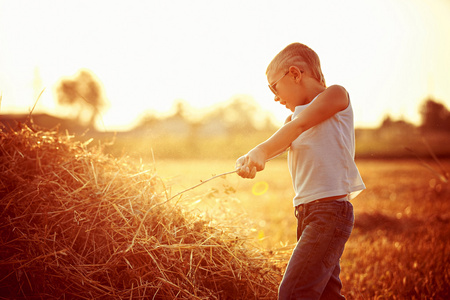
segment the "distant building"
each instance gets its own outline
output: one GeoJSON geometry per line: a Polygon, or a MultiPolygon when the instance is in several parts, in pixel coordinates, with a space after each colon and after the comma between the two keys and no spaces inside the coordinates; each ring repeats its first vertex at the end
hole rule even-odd
{"type": "Polygon", "coordinates": [[[141,135],[152,137],[170,136],[179,137],[186,137],[190,136],[201,137],[224,136],[229,134],[229,130],[224,122],[220,119],[210,118],[199,123],[191,122],[179,114],[176,114],[165,118],[152,120],[137,127],[131,131],[132,134],[141,135]]]}

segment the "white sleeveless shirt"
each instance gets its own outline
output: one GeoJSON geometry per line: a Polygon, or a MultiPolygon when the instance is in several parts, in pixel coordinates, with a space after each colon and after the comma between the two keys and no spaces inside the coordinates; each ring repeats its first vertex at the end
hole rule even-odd
{"type": "MultiPolygon", "coordinates": [[[[350,101],[348,107],[326,120],[302,133],[298,138],[293,141],[290,147],[288,155],[288,162],[295,192],[295,196],[293,200],[294,207],[295,206],[323,198],[341,195],[349,195],[348,200],[350,200],[357,196],[365,187],[354,160],[355,152],[355,140],[353,116],[353,112],[350,101]]],[[[292,120],[318,98],[316,97],[309,104],[297,106],[292,116],[292,120]]]]}

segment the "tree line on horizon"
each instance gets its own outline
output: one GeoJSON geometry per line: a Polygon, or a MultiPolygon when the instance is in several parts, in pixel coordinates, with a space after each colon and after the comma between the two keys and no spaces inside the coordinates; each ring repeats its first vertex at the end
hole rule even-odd
{"type": "MultiPolygon", "coordinates": [[[[172,115],[160,117],[150,112],[144,114],[137,123],[136,128],[146,127],[169,118],[178,117],[194,127],[198,126],[203,122],[216,118],[225,122],[232,132],[266,130],[276,130],[277,126],[270,112],[265,112],[251,97],[242,96],[236,97],[202,115],[192,118],[192,110],[184,100],[174,100],[174,111],[172,115]]],[[[56,87],[56,100],[58,104],[70,108],[75,114],[74,120],[91,128],[95,128],[94,124],[108,104],[102,85],[97,77],[90,70],[82,69],[74,76],[61,78],[56,87]]],[[[419,112],[421,116],[421,123],[418,127],[423,132],[450,132],[450,112],[446,106],[432,97],[427,97],[419,108],[419,112]]],[[[387,114],[379,129],[386,129],[390,127],[399,125],[404,126],[417,127],[405,120],[394,120],[387,114]]]]}

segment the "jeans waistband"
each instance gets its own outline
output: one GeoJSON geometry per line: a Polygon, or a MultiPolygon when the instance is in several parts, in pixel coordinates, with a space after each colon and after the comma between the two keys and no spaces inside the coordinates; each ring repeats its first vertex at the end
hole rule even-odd
{"type": "Polygon", "coordinates": [[[295,206],[295,210],[294,213],[296,217],[297,217],[299,213],[303,211],[305,208],[318,203],[324,203],[335,202],[348,201],[348,196],[344,196],[344,197],[336,199],[320,199],[316,200],[306,203],[295,206]]]}

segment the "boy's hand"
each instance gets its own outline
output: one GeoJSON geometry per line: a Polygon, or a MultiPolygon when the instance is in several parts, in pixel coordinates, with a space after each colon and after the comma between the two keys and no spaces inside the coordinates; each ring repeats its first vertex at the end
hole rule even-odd
{"type": "Polygon", "coordinates": [[[241,157],[236,161],[235,168],[237,170],[237,174],[240,176],[244,178],[254,178],[256,174],[256,167],[254,167],[251,171],[247,163],[247,155],[245,155],[241,157]]]}
{"type": "Polygon", "coordinates": [[[265,168],[266,157],[265,153],[259,148],[255,148],[244,156],[240,157],[236,162],[236,166],[235,167],[238,175],[244,178],[249,178],[251,179],[255,177],[257,171],[261,171],[265,168]]]}

